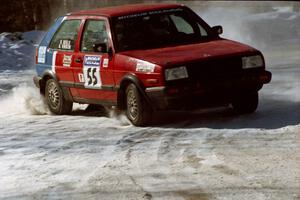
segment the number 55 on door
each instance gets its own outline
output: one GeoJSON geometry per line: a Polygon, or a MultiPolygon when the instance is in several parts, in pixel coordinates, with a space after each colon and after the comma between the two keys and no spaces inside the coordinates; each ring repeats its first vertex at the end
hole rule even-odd
{"type": "Polygon", "coordinates": [[[101,80],[100,70],[101,62],[101,56],[96,56],[92,55],[94,56],[85,56],[84,59],[83,73],[85,82],[84,84],[85,88],[93,88],[97,89],[101,88],[102,83],[101,80]]]}

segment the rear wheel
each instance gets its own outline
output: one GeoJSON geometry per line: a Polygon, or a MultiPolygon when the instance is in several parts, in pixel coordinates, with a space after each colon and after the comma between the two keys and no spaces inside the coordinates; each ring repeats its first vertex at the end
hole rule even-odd
{"type": "Polygon", "coordinates": [[[253,92],[249,93],[242,93],[235,97],[232,103],[233,108],[236,113],[240,114],[244,114],[251,113],[255,112],[258,106],[259,97],[258,96],[258,92],[253,92]]]}
{"type": "Polygon", "coordinates": [[[126,90],[126,107],[127,105],[126,113],[128,118],[134,125],[139,126],[144,126],[150,123],[152,115],[152,111],[150,106],[149,106],[145,100],[141,95],[137,88],[134,84],[129,84],[126,90]]]}
{"type": "Polygon", "coordinates": [[[50,79],[46,81],[45,94],[46,101],[51,112],[58,115],[67,114],[71,112],[72,110],[73,102],[66,100],[63,95],[62,90],[58,84],[54,79],[50,79]]]}

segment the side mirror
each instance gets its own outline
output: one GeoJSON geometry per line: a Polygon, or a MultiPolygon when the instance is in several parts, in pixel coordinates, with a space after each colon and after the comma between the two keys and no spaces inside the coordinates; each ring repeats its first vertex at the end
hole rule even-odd
{"type": "Polygon", "coordinates": [[[212,27],[212,32],[216,35],[221,35],[223,33],[223,29],[222,26],[219,25],[217,26],[212,27]]]}
{"type": "Polygon", "coordinates": [[[108,53],[108,48],[106,43],[96,43],[98,44],[94,44],[93,47],[94,52],[107,53],[108,53]]]}

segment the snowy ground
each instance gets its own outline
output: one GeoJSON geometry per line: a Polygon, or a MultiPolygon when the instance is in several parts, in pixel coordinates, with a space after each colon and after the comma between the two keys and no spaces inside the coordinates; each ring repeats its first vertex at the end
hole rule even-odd
{"type": "MultiPolygon", "coordinates": [[[[294,43],[300,36],[294,33],[279,45],[274,45],[274,40],[256,43],[240,36],[238,40],[252,43],[255,46],[264,45],[265,54],[267,58],[268,68],[273,74],[272,83],[264,87],[260,93],[260,106],[255,114],[234,117],[228,109],[218,109],[208,112],[198,111],[191,113],[164,113],[160,116],[162,123],[153,127],[139,128],[130,125],[124,116],[116,116],[112,113],[107,117],[96,117],[77,109],[69,116],[53,116],[49,114],[30,79],[34,72],[30,64],[30,56],[34,55],[33,46],[30,40],[35,33],[26,33],[26,40],[10,41],[4,35],[0,35],[0,59],[1,63],[0,74],[0,199],[139,199],[201,200],[216,199],[241,200],[239,199],[272,200],[276,199],[295,200],[300,199],[300,59],[300,47],[294,43]],[[14,49],[14,44],[21,45],[14,49]],[[18,66],[19,62],[25,64],[18,66]]],[[[252,33],[251,38],[263,34],[263,29],[268,30],[267,25],[262,23],[263,19],[272,18],[272,23],[284,20],[287,15],[279,15],[284,12],[288,13],[288,23],[295,24],[292,28],[292,32],[299,22],[297,13],[283,11],[256,15],[250,14],[234,21],[225,20],[238,14],[230,10],[226,10],[223,24],[226,36],[233,37],[241,30],[239,24],[259,24],[259,33],[252,33]]],[[[203,14],[213,26],[216,9],[203,14]]],[[[274,35],[268,33],[270,38],[274,35]]]]}

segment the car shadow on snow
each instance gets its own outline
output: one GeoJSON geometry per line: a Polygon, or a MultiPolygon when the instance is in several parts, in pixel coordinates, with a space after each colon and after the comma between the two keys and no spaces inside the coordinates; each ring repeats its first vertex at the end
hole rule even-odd
{"type": "MultiPolygon", "coordinates": [[[[255,113],[242,115],[235,114],[232,109],[228,107],[208,109],[201,109],[193,111],[175,111],[159,112],[155,113],[152,127],[169,128],[203,128],[226,129],[256,128],[267,129],[275,129],[300,124],[300,102],[296,102],[267,98],[262,98],[259,107],[255,113]]],[[[73,116],[100,117],[110,117],[109,110],[75,110],[70,114],[73,116]]]]}
{"type": "Polygon", "coordinates": [[[160,112],[155,115],[155,122],[154,127],[179,128],[203,128],[226,129],[256,128],[269,129],[274,129],[281,128],[287,126],[296,125],[300,124],[300,102],[295,102],[272,99],[265,99],[261,99],[260,104],[256,112],[251,114],[239,115],[235,114],[231,108],[222,108],[207,110],[203,110],[188,112],[182,112],[178,111],[174,112],[160,112]]]}

